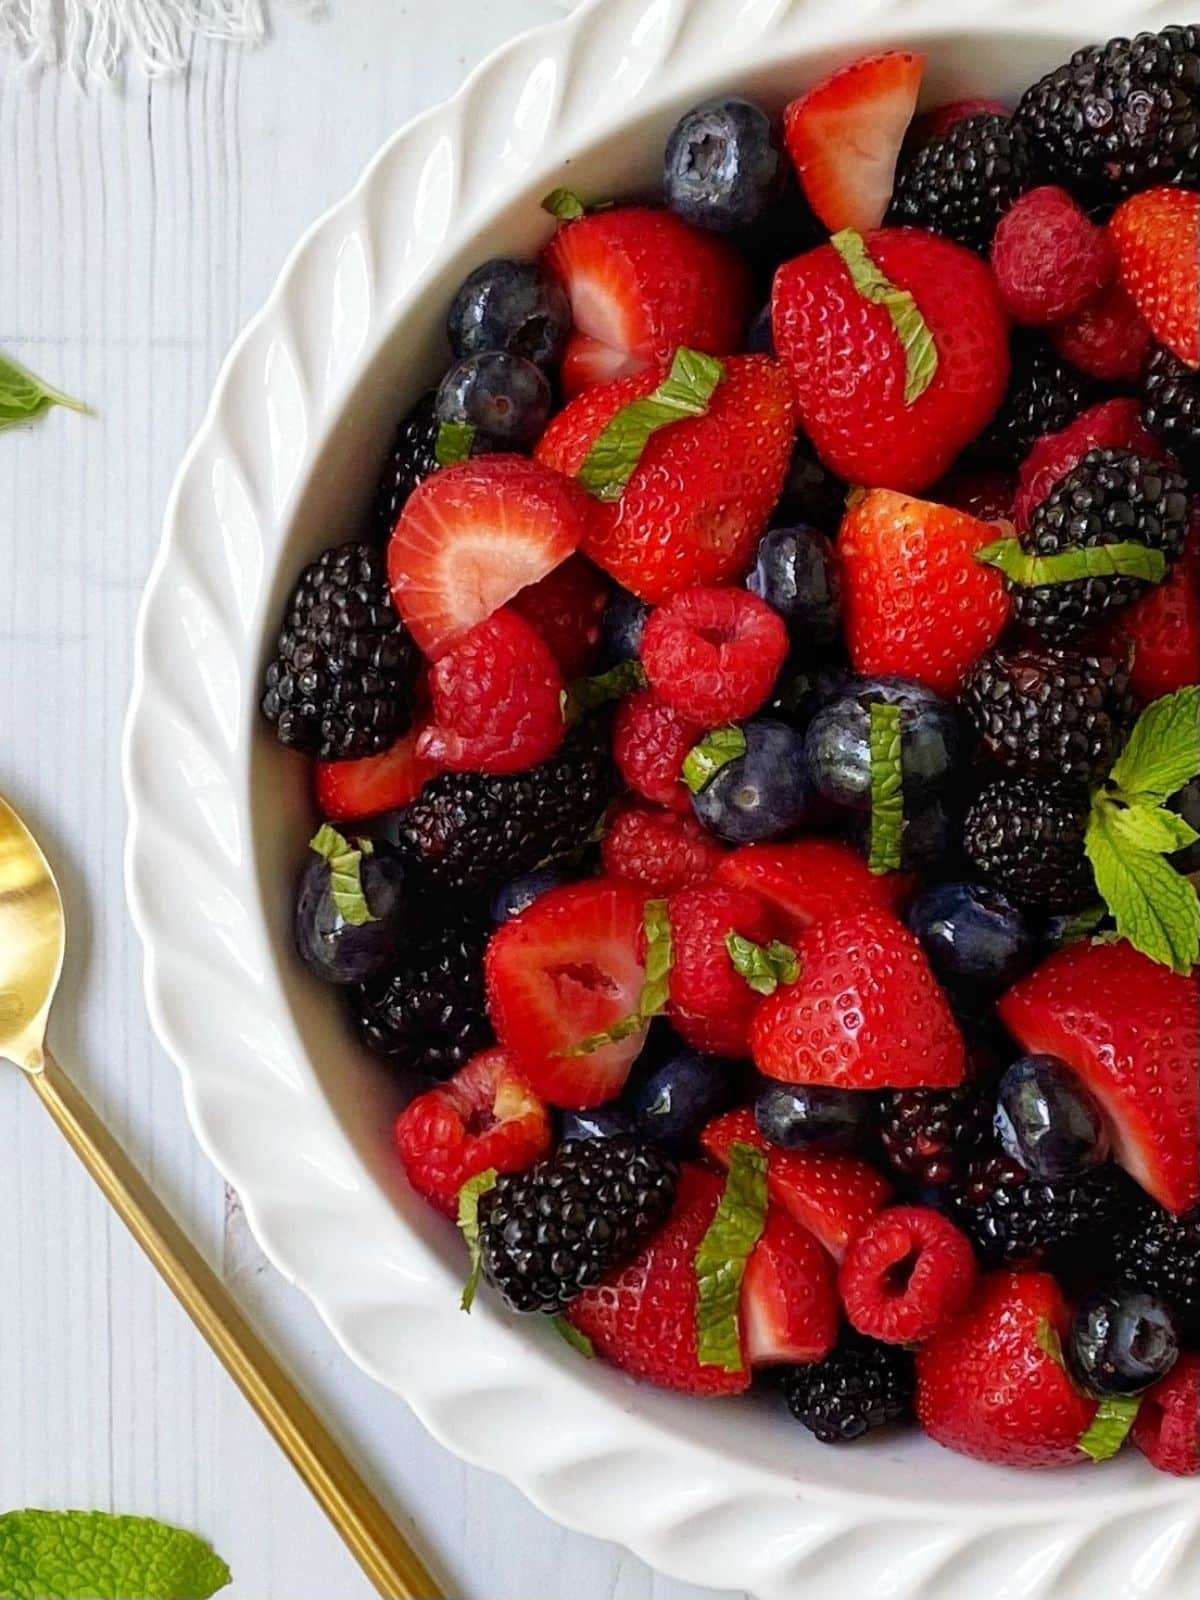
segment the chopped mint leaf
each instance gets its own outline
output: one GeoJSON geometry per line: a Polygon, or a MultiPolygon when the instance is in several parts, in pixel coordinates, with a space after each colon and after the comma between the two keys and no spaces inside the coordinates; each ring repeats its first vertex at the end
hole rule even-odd
{"type": "Polygon", "coordinates": [[[911,293],[892,284],[871,258],[861,235],[851,228],[833,235],[830,242],[845,263],[855,289],[861,297],[886,309],[905,353],[906,373],[904,401],[911,406],[928,388],[938,371],[938,353],[932,333],[911,293]]]}
{"type": "Polygon", "coordinates": [[[371,911],[362,885],[361,868],[363,857],[372,853],[373,846],[369,840],[363,839],[352,844],[330,824],[324,823],[310,842],[310,848],[327,861],[330,871],[330,893],[336,908],[346,923],[352,926],[360,926],[378,920],[371,911]]]}
{"type": "Polygon", "coordinates": [[[608,422],[595,439],[577,475],[587,490],[601,501],[617,501],[636,468],[649,438],[661,428],[684,418],[703,416],[725,369],[718,359],[681,346],[675,353],[670,372],[652,394],[624,405],[608,422]]]}
{"type": "Polygon", "coordinates": [[[878,874],[899,870],[902,860],[904,822],[901,714],[899,706],[875,703],[870,706],[870,758],[871,794],[869,857],[868,864],[870,872],[878,874]]]}
{"type": "Polygon", "coordinates": [[[577,679],[563,691],[562,708],[565,721],[570,725],[575,723],[600,706],[622,698],[644,687],[647,680],[640,661],[632,659],[619,663],[598,675],[577,679]]]}
{"type": "Polygon", "coordinates": [[[1085,909],[1064,921],[1054,943],[1055,948],[1060,949],[1080,942],[1090,935],[1094,935],[1108,916],[1108,908],[1102,904],[1085,909]]]}
{"type": "Polygon", "coordinates": [[[563,1056],[576,1057],[591,1054],[609,1044],[620,1041],[647,1027],[652,1019],[666,1010],[669,991],[669,978],[673,957],[673,946],[666,900],[653,899],[646,902],[643,919],[646,948],[644,975],[638,1010],[619,1019],[607,1029],[586,1036],[570,1047],[560,1052],[563,1056]]]}
{"type": "Polygon", "coordinates": [[[481,1198],[495,1186],[498,1176],[496,1168],[488,1168],[468,1180],[459,1191],[457,1217],[458,1225],[468,1246],[470,1263],[470,1270],[462,1292],[461,1310],[470,1313],[480,1280],[482,1263],[480,1250],[478,1209],[481,1198]]]}
{"type": "Polygon", "coordinates": [[[470,457],[476,431],[475,427],[468,422],[440,421],[435,442],[435,460],[440,468],[466,461],[470,457]]]}
{"type": "Polygon", "coordinates": [[[1156,850],[1136,847],[1122,831],[1120,807],[1100,790],[1094,798],[1086,833],[1086,852],[1094,872],[1098,889],[1114,919],[1117,932],[1143,954],[1185,976],[1200,958],[1200,904],[1195,887],[1156,850]]]}
{"type": "Polygon", "coordinates": [[[764,996],[772,995],[780,984],[791,984],[798,980],[800,969],[795,950],[780,941],[773,941],[764,947],[730,929],[724,939],[733,967],[745,980],[751,989],[764,996]]]}
{"type": "Polygon", "coordinates": [[[1095,1462],[1103,1462],[1115,1455],[1123,1446],[1136,1419],[1141,1405],[1141,1396],[1110,1396],[1102,1399],[1091,1424],[1078,1440],[1078,1448],[1095,1462]]]}
{"type": "Polygon", "coordinates": [[[576,220],[584,216],[587,209],[578,194],[566,187],[557,187],[548,193],[541,201],[541,208],[560,221],[576,220]]]}
{"type": "Polygon", "coordinates": [[[735,724],[710,730],[688,754],[683,763],[682,776],[691,793],[699,793],[724,766],[746,754],[747,743],[744,731],[735,724]]]}
{"type": "Polygon", "coordinates": [[[1165,555],[1136,541],[1097,546],[1082,546],[1051,555],[1042,556],[1028,553],[1017,538],[1006,536],[975,551],[975,560],[999,569],[1011,583],[1021,587],[1039,587],[1091,578],[1111,576],[1131,576],[1153,583],[1160,583],[1168,571],[1165,555]]]}
{"type": "Polygon", "coordinates": [[[765,1153],[748,1144],[737,1141],[730,1146],[728,1171],[722,1198],[695,1255],[697,1358],[701,1365],[719,1367],[728,1372],[743,1371],[739,1309],[742,1282],[749,1257],[765,1226],[767,1206],[767,1159],[765,1153]]]}
{"type": "Polygon", "coordinates": [[[1143,801],[1127,807],[1112,805],[1106,811],[1108,825],[1115,838],[1125,847],[1161,853],[1170,853],[1187,847],[1200,837],[1184,818],[1153,803],[1143,801]]]}
{"type": "Polygon", "coordinates": [[[1058,1331],[1048,1319],[1044,1318],[1039,1321],[1036,1332],[1036,1341],[1040,1350],[1045,1354],[1059,1367],[1065,1371],[1066,1365],[1060,1336],[1058,1331]]]}
{"type": "Polygon", "coordinates": [[[191,1533],[150,1518],[94,1512],[27,1509],[0,1514],[0,1595],[18,1600],[55,1596],[62,1600],[94,1600],[97,1596],[137,1597],[141,1600],[205,1600],[232,1581],[228,1566],[203,1540],[191,1533]]]}
{"type": "Polygon", "coordinates": [[[0,353],[0,429],[36,419],[55,405],[84,414],[88,412],[87,406],[82,402],[45,383],[14,360],[0,353]]]}
{"type": "Polygon", "coordinates": [[[647,1020],[639,1011],[628,1014],[614,1022],[609,1028],[585,1036],[572,1045],[558,1052],[561,1056],[573,1058],[591,1054],[608,1045],[628,1038],[647,1026],[647,1020]]]}
{"type": "Polygon", "coordinates": [[[1139,800],[1163,801],[1179,791],[1200,772],[1200,686],[1190,686],[1156,700],[1143,711],[1110,773],[1109,783],[1130,805],[1139,800]]]}
{"type": "Polygon", "coordinates": [[[570,1323],[565,1316],[560,1315],[552,1318],[552,1325],[562,1338],[586,1359],[595,1359],[595,1351],[592,1341],[587,1335],[570,1323]]]}

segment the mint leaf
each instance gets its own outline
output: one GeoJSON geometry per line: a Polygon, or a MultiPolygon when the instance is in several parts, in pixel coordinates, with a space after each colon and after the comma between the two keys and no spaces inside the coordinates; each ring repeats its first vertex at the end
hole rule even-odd
{"type": "Polygon", "coordinates": [[[1017,538],[1002,538],[975,551],[975,560],[999,569],[1011,583],[1021,587],[1042,587],[1089,578],[1116,576],[1137,577],[1151,583],[1160,583],[1168,571],[1166,558],[1161,552],[1135,542],[1080,547],[1044,557],[1027,552],[1017,538]]]}
{"type": "Polygon", "coordinates": [[[681,346],[675,353],[670,372],[651,395],[632,401],[620,409],[609,421],[595,439],[576,476],[594,497],[606,502],[617,501],[636,468],[649,438],[658,430],[682,419],[704,415],[725,368],[718,359],[681,346]]]}
{"type": "Polygon", "coordinates": [[[1045,1354],[1061,1369],[1066,1371],[1066,1365],[1060,1336],[1056,1327],[1047,1318],[1042,1318],[1037,1325],[1036,1334],[1036,1341],[1039,1349],[1045,1354]]]}
{"type": "Polygon", "coordinates": [[[666,1010],[669,992],[669,979],[673,958],[673,946],[666,900],[653,899],[646,902],[643,917],[646,951],[643,982],[637,1011],[620,1018],[607,1029],[588,1035],[559,1054],[572,1058],[590,1054],[607,1045],[627,1038],[647,1027],[653,1018],[666,1010]]]}
{"type": "Polygon", "coordinates": [[[562,704],[564,719],[570,726],[600,706],[622,698],[644,687],[647,680],[640,661],[632,659],[617,664],[601,674],[577,679],[563,691],[562,704]]]}
{"type": "Polygon", "coordinates": [[[856,291],[865,299],[886,309],[905,353],[906,375],[904,401],[910,406],[923,394],[933,380],[938,369],[938,354],[932,333],[924,319],[911,292],[891,284],[868,254],[863,237],[855,230],[847,229],[833,235],[830,242],[845,263],[856,291]]]}
{"type": "Polygon", "coordinates": [[[870,752],[871,798],[869,855],[868,866],[871,873],[880,874],[897,870],[901,867],[904,824],[901,714],[899,706],[873,703],[870,708],[870,752]]]}
{"type": "Polygon", "coordinates": [[[1191,686],[1156,700],[1143,711],[1112,769],[1108,782],[1130,803],[1144,799],[1162,801],[1175,794],[1200,772],[1200,686],[1191,686]]]}
{"type": "Polygon", "coordinates": [[[1086,852],[1093,868],[1098,890],[1113,916],[1118,934],[1148,957],[1186,976],[1200,957],[1200,900],[1192,883],[1175,871],[1159,852],[1135,847],[1121,836],[1120,809],[1100,791],[1094,799],[1085,839],[1086,852]]]}
{"type": "Polygon", "coordinates": [[[682,776],[691,793],[699,793],[725,765],[744,756],[748,747],[744,731],[736,724],[711,730],[688,754],[683,763],[682,776]]]}
{"type": "Polygon", "coordinates": [[[465,422],[441,421],[439,425],[435,443],[434,455],[439,468],[461,463],[470,457],[476,431],[472,424],[465,422]]]}
{"type": "Polygon", "coordinates": [[[586,1359],[595,1359],[595,1351],[592,1341],[587,1335],[577,1328],[563,1315],[552,1318],[552,1325],[564,1340],[586,1359]]]}
{"type": "Polygon", "coordinates": [[[86,414],[88,409],[84,403],[50,386],[12,359],[0,353],[0,429],[33,420],[55,405],[86,414]]]}
{"type": "Polygon", "coordinates": [[[479,1226],[478,1211],[481,1198],[495,1186],[498,1176],[496,1168],[488,1168],[468,1180],[459,1191],[457,1215],[457,1223],[468,1246],[470,1263],[470,1270],[461,1296],[461,1309],[469,1314],[477,1291],[482,1267],[479,1239],[479,1226]]]}
{"type": "Polygon", "coordinates": [[[95,1512],[24,1509],[0,1515],[0,1600],[98,1600],[98,1596],[121,1600],[205,1600],[232,1581],[229,1569],[205,1542],[192,1533],[149,1518],[95,1512]]]}
{"type": "Polygon", "coordinates": [[[362,885],[361,868],[363,857],[373,852],[370,840],[361,839],[354,846],[330,824],[324,823],[310,842],[310,848],[328,862],[330,873],[330,894],[338,911],[346,923],[352,926],[360,926],[378,920],[371,911],[362,885]]]}
{"type": "Polygon", "coordinates": [[[762,946],[730,929],[725,938],[725,944],[734,968],[745,980],[751,989],[764,996],[772,995],[780,984],[791,984],[798,980],[800,969],[795,950],[778,940],[762,946]]]}
{"type": "Polygon", "coordinates": [[[1097,931],[1110,913],[1105,905],[1097,905],[1086,909],[1067,919],[1061,929],[1054,944],[1054,948],[1061,949],[1080,942],[1097,931]]]}
{"type": "Polygon", "coordinates": [[[764,1152],[740,1141],[730,1146],[728,1172],[722,1197],[712,1220],[696,1252],[694,1263],[697,1283],[696,1331],[698,1363],[732,1372],[743,1371],[739,1312],[741,1288],[748,1259],[765,1226],[767,1205],[767,1158],[764,1152]]]}
{"type": "Polygon", "coordinates": [[[594,1053],[607,1045],[621,1041],[637,1033],[648,1025],[648,1020],[637,1011],[619,1019],[608,1028],[585,1036],[572,1045],[561,1050],[558,1054],[570,1058],[582,1057],[594,1053]]]}
{"type": "Polygon", "coordinates": [[[1141,1396],[1109,1396],[1101,1400],[1092,1422],[1078,1441],[1078,1448],[1095,1462],[1102,1462],[1114,1456],[1123,1446],[1136,1419],[1141,1405],[1141,1396]]]}
{"type": "Polygon", "coordinates": [[[1107,815],[1107,825],[1120,847],[1168,854],[1196,842],[1198,834],[1182,817],[1149,801],[1141,801],[1129,807],[1111,805],[1107,815]]]}
{"type": "Polygon", "coordinates": [[[586,207],[578,195],[567,187],[556,187],[545,196],[540,203],[542,209],[561,221],[577,220],[586,214],[586,207]]]}

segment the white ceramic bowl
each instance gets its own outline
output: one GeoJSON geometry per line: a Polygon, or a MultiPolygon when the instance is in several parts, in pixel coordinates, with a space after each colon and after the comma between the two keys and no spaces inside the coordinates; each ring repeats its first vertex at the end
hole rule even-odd
{"type": "Polygon", "coordinates": [[[490,254],[532,251],[550,230],[537,199],[560,181],[599,196],[655,182],[665,130],[686,106],[722,87],[781,102],[835,63],[889,42],[928,49],[927,101],[980,92],[1011,96],[1079,44],[1180,19],[1174,7],[1137,0],[995,0],[971,14],[947,0],[594,0],[573,17],[514,42],[480,68],[451,102],[418,119],[385,146],[352,193],[310,230],[224,366],[210,410],[177,478],[142,613],[126,751],[129,898],[146,948],[147,997],[155,1029],[182,1072],[188,1108],[201,1143],[241,1196],[254,1231],[273,1263],[308,1294],[352,1358],[407,1400],[437,1437],[464,1458],[505,1474],[559,1522],[623,1543],[670,1574],[775,1600],[802,1592],[830,1600],[1096,1599],[1096,1594],[1183,1600],[1200,1559],[1200,1490],[1154,1473],[1133,1452],[1106,1467],[1037,1475],[989,1468],[947,1453],[916,1433],[841,1452],[825,1449],[763,1404],[685,1399],[635,1385],[601,1363],[587,1364],[550,1332],[502,1315],[484,1295],[470,1319],[457,1310],[464,1255],[452,1229],[406,1189],[388,1142],[395,1091],[386,1074],[348,1041],[337,1004],[299,972],[288,943],[290,888],[311,825],[304,771],[258,725],[259,675],[285,595],[302,563],[355,524],[397,416],[439,369],[443,310],[465,271],[490,254]]]}

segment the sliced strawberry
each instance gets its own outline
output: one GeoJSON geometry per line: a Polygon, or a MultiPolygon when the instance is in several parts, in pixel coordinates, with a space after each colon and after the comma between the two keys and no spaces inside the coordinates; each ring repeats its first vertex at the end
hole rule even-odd
{"type": "Polygon", "coordinates": [[[356,760],[316,763],[315,782],[317,805],[322,816],[334,821],[356,820],[406,806],[416,798],[425,783],[441,770],[438,763],[417,754],[417,746],[426,726],[418,722],[385,752],[356,760]]]}
{"type": "Polygon", "coordinates": [[[847,1249],[873,1215],[889,1202],[893,1192],[891,1182],[868,1163],[853,1156],[780,1150],[764,1139],[758,1129],[751,1108],[745,1107],[725,1114],[708,1125],[701,1138],[703,1150],[723,1167],[728,1166],[730,1148],[735,1142],[750,1144],[767,1153],[769,1198],[818,1240],[835,1262],[841,1263],[847,1249]]]}
{"type": "Polygon", "coordinates": [[[589,500],[579,485],[520,455],[484,455],[444,469],[427,478],[409,498],[395,528],[388,550],[388,571],[394,603],[424,655],[435,661],[452,643],[530,584],[536,583],[573,552],[584,536],[589,500]]]}
{"type": "Polygon", "coordinates": [[[907,874],[872,874],[860,854],[844,844],[812,836],[787,843],[759,843],[742,846],[724,857],[716,869],[717,880],[730,886],[753,891],[776,912],[782,935],[793,935],[830,916],[851,914],[860,909],[875,909],[897,913],[912,891],[913,881],[907,874]]]}
{"type": "Polygon", "coordinates": [[[557,661],[564,678],[568,681],[588,674],[596,668],[600,652],[601,620],[611,589],[604,575],[583,555],[576,553],[538,582],[520,591],[512,598],[511,607],[540,633],[557,661]]]}
{"type": "Polygon", "coordinates": [[[645,974],[640,952],[645,896],[631,885],[595,879],[550,890],[493,933],[485,958],[489,1013],[497,1035],[537,1091],[552,1104],[575,1110],[599,1105],[617,1096],[645,1042],[646,1025],[618,1040],[580,1054],[566,1052],[637,1013],[645,974]]]}
{"type": "Polygon", "coordinates": [[[1115,1157],[1154,1198],[1171,1211],[1180,1214],[1200,1202],[1198,1051],[1200,1047],[1200,996],[1193,978],[1180,975],[1138,953],[1127,942],[1103,943],[1084,941],[1057,952],[1003,996],[998,1008],[1002,1022],[1028,1052],[1054,1054],[1067,1062],[1104,1108],[1111,1128],[1115,1157]]]}
{"type": "Polygon", "coordinates": [[[1158,342],[1169,347],[1180,360],[1193,367],[1200,366],[1200,194],[1187,189],[1155,188],[1132,196],[1116,209],[1107,227],[1117,253],[1119,279],[1158,342]]]}
{"type": "Polygon", "coordinates": [[[1164,582],[1156,586],[1116,618],[1104,635],[1107,647],[1130,662],[1130,680],[1134,691],[1145,704],[1195,682],[1200,664],[1200,510],[1193,516],[1193,528],[1183,555],[1164,582]]]}
{"type": "Polygon", "coordinates": [[[827,1357],[837,1340],[840,1317],[833,1265],[814,1237],[782,1210],[771,1205],[762,1234],[746,1264],[740,1303],[740,1313],[745,1359],[753,1366],[817,1362],[827,1357]]]}
{"type": "Polygon", "coordinates": [[[890,51],[860,59],[836,71],[786,107],[784,118],[785,143],[810,206],[831,233],[847,227],[862,231],[879,226],[891,201],[898,153],[914,113],[926,58],[922,53],[890,51]]]}
{"type": "Polygon", "coordinates": [[[1200,1353],[1185,1350],[1169,1374],[1144,1395],[1132,1431],[1133,1443],[1157,1470],[1179,1476],[1200,1475],[1200,1353]]]}
{"type": "Polygon", "coordinates": [[[738,253],[726,241],[686,223],[669,211],[620,206],[563,224],[545,249],[543,260],[563,284],[571,302],[574,330],[561,373],[565,393],[570,397],[592,382],[609,380],[670,359],[681,344],[716,356],[740,349],[750,311],[751,275],[738,253]]]}

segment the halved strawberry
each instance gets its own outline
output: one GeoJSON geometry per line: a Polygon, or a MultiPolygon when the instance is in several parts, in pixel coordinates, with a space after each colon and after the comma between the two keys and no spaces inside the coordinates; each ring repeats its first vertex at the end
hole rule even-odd
{"type": "Polygon", "coordinates": [[[1106,646],[1120,656],[1128,658],[1131,687],[1145,704],[1195,682],[1200,665],[1200,510],[1193,514],[1193,528],[1183,555],[1166,579],[1116,617],[1104,635],[1106,646]]]}
{"type": "Polygon", "coordinates": [[[1200,1475],[1200,1352],[1184,1351],[1169,1374],[1144,1395],[1132,1431],[1132,1442],[1158,1471],[1181,1476],[1200,1475]]]}
{"type": "Polygon", "coordinates": [[[1154,188],[1132,196],[1116,209],[1107,227],[1117,253],[1119,279],[1158,342],[1169,347],[1185,364],[1200,367],[1200,193],[1182,188],[1154,188]]]}
{"type": "Polygon", "coordinates": [[[1104,1108],[1111,1128],[1115,1157],[1153,1197],[1171,1212],[1182,1213],[1200,1202],[1198,1083],[1197,1063],[1200,1058],[1200,1000],[1194,978],[1177,974],[1137,952],[1127,942],[1103,943],[1083,941],[1055,953],[1002,997],[997,1010],[1005,1026],[1029,1053],[1053,1053],[1067,1062],[1104,1108]]]}
{"type": "Polygon", "coordinates": [[[417,744],[427,724],[418,722],[388,749],[376,755],[348,761],[318,762],[315,767],[316,804],[322,816],[335,821],[360,819],[406,806],[417,797],[424,784],[441,770],[438,763],[417,754],[417,744]]]}
{"type": "Polygon", "coordinates": [[[747,1056],[750,1025],[760,997],[734,966],[726,939],[733,933],[763,947],[771,941],[773,930],[769,907],[753,892],[711,883],[673,893],[667,902],[673,945],[668,1016],[674,1030],[697,1051],[739,1059],[747,1056]]]}
{"type": "Polygon", "coordinates": [[[846,845],[827,839],[811,837],[785,843],[757,843],[740,847],[721,860],[716,870],[717,879],[728,886],[755,891],[775,912],[782,935],[795,935],[824,918],[870,908],[897,913],[911,892],[914,881],[905,873],[872,874],[861,855],[846,845]]]}
{"type": "Polygon", "coordinates": [[[785,143],[811,208],[831,232],[850,227],[862,232],[881,224],[891,199],[899,150],[914,114],[926,57],[918,52],[890,51],[860,59],[833,73],[786,107],[784,118],[785,143]]]}
{"type": "Polygon", "coordinates": [[[637,1013],[645,975],[640,952],[645,895],[630,884],[594,879],[548,891],[492,934],[485,960],[489,1013],[497,1035],[538,1093],[554,1105],[575,1110],[599,1105],[618,1095],[645,1041],[646,1024],[621,1039],[572,1056],[571,1049],[637,1013]]]}
{"type": "Polygon", "coordinates": [[[388,569],[393,601],[421,650],[434,661],[457,639],[529,585],[538,582],[574,551],[584,537],[589,499],[580,486],[548,468],[519,455],[485,455],[443,469],[426,479],[407,501],[388,546],[388,569]]]}
{"type": "Polygon", "coordinates": [[[840,1314],[833,1264],[815,1238],[783,1210],[771,1205],[763,1232],[746,1263],[739,1310],[745,1360],[752,1366],[823,1361],[837,1342],[840,1314]]]}
{"type": "Polygon", "coordinates": [[[744,1107],[722,1115],[707,1126],[700,1138],[703,1150],[723,1167],[728,1165],[731,1145],[746,1142],[768,1155],[768,1185],[771,1201],[812,1234],[836,1262],[841,1263],[847,1249],[873,1215],[888,1203],[894,1191],[891,1182],[866,1161],[847,1155],[782,1150],[768,1143],[758,1130],[752,1109],[744,1107]]]}
{"type": "Polygon", "coordinates": [[[544,250],[543,260],[563,284],[571,302],[574,329],[562,367],[563,388],[568,397],[594,382],[610,380],[670,359],[681,344],[716,356],[740,349],[750,311],[751,275],[738,253],[725,240],[689,225],[669,211],[638,207],[620,207],[594,213],[563,224],[544,250]]]}

